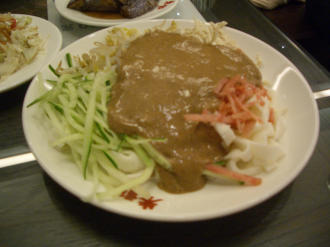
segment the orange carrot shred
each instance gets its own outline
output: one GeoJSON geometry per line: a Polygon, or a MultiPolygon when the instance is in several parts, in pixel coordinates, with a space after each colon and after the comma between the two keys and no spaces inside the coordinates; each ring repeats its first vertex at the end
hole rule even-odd
{"type": "MultiPolygon", "coordinates": [[[[258,104],[263,107],[265,103],[264,97],[270,98],[266,89],[261,86],[257,86],[249,82],[243,77],[239,75],[233,76],[235,77],[221,79],[214,90],[215,95],[219,98],[220,103],[218,108],[218,112],[211,113],[205,110],[200,114],[187,114],[184,116],[187,121],[195,121],[207,123],[212,123],[219,122],[228,124],[240,134],[244,136],[247,136],[257,122],[262,122],[261,118],[256,115],[251,109],[253,107],[258,104]],[[255,101],[250,99],[255,95],[255,101]]],[[[269,121],[274,123],[272,110],[271,112],[269,121]]]]}
{"type": "Polygon", "coordinates": [[[217,94],[219,94],[223,87],[226,83],[228,80],[227,78],[223,78],[225,79],[221,79],[218,84],[216,88],[214,89],[214,93],[217,94]]]}
{"type": "Polygon", "coordinates": [[[260,185],[262,182],[263,181],[259,178],[247,175],[233,171],[224,167],[219,166],[217,165],[209,164],[205,166],[205,170],[206,169],[216,174],[235,180],[239,182],[241,182],[245,185],[249,185],[254,186],[260,185]]]}
{"type": "Polygon", "coordinates": [[[275,124],[275,113],[273,108],[270,108],[269,122],[273,124],[275,124]]]}

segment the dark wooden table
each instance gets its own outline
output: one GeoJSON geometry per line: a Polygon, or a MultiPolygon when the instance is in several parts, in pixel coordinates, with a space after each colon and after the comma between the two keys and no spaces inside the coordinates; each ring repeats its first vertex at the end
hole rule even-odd
{"type": "Polygon", "coordinates": [[[330,1],[328,4],[328,10],[321,5],[322,0],[314,0],[314,2],[309,1],[306,3],[295,1],[290,1],[287,5],[283,5],[271,10],[260,9],[265,16],[269,19],[282,31],[291,39],[295,41],[310,54],[317,59],[320,64],[330,71],[330,41],[328,29],[323,27],[330,22],[330,17],[323,20],[323,16],[319,18],[317,16],[321,14],[320,9],[324,9],[323,13],[330,13],[330,1]]]}
{"type": "MultiPolygon", "coordinates": [[[[296,180],[276,196],[257,206],[243,212],[223,218],[191,223],[165,223],[141,221],[109,213],[82,202],[64,190],[43,172],[36,161],[29,162],[0,169],[0,246],[152,246],[295,246],[330,246],[330,192],[328,182],[330,171],[330,99],[325,99],[319,102],[320,124],[320,136],[314,154],[306,167],[296,180]]],[[[302,72],[314,91],[330,88],[329,73],[312,58],[306,54],[246,0],[222,0],[216,2],[201,13],[209,21],[227,20],[230,26],[251,34],[266,42],[277,49],[292,61],[302,72]]],[[[15,89],[0,95],[0,158],[29,152],[22,130],[21,113],[23,99],[29,82],[15,89]]],[[[47,18],[47,4],[45,0],[36,0],[26,1],[4,1],[0,5],[0,12],[27,13],[47,18]]]]}

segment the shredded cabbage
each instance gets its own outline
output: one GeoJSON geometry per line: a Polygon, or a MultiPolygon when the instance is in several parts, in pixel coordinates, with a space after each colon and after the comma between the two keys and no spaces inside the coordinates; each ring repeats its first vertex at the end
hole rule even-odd
{"type": "Polygon", "coordinates": [[[24,66],[32,62],[42,48],[43,44],[43,41],[38,32],[38,27],[31,25],[32,20],[31,17],[25,17],[25,16],[16,18],[10,14],[0,14],[0,81],[2,81],[10,75],[14,73],[24,66]]]}

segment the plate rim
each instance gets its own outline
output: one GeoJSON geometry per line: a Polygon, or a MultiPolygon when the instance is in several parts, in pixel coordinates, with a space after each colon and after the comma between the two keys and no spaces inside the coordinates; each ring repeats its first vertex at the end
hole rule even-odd
{"type": "MultiPolygon", "coordinates": [[[[14,83],[10,83],[10,85],[2,87],[2,86],[0,88],[0,93],[3,93],[13,89],[25,83],[31,79],[33,79],[36,74],[43,68],[44,64],[47,64],[55,58],[61,49],[63,43],[63,39],[62,35],[57,26],[48,20],[45,19],[37,16],[22,14],[10,13],[14,16],[21,17],[31,17],[33,20],[39,22],[33,24],[38,26],[39,29],[38,23],[43,23],[51,27],[53,32],[55,33],[51,32],[44,34],[49,37],[46,38],[48,39],[52,37],[56,37],[58,40],[55,47],[54,47],[50,50],[43,49],[41,52],[45,52],[45,58],[48,54],[50,57],[44,61],[43,62],[43,63],[34,69],[35,73],[29,73],[22,79],[18,80],[14,83]]],[[[9,83],[8,81],[9,79],[23,68],[26,66],[23,66],[23,67],[7,77],[4,81],[0,82],[1,85],[9,83]]],[[[46,46],[48,41],[46,39],[44,46],[46,46]]],[[[30,65],[36,62],[37,61],[32,61],[30,65]]]]}
{"type": "Polygon", "coordinates": [[[151,16],[148,16],[144,18],[139,18],[142,16],[136,17],[140,19],[132,18],[133,19],[125,18],[119,20],[121,21],[117,21],[114,19],[109,19],[107,22],[106,19],[97,18],[86,16],[87,19],[73,17],[70,14],[71,11],[75,11],[76,12],[77,10],[69,10],[63,5],[70,1],[68,0],[54,0],[55,6],[59,14],[65,18],[76,23],[92,26],[101,27],[107,27],[117,25],[125,24],[129,22],[142,21],[154,19],[162,16],[173,10],[178,4],[180,0],[173,0],[174,2],[170,5],[165,7],[162,11],[151,16]]]}
{"type": "MultiPolygon", "coordinates": [[[[114,213],[120,215],[133,218],[151,221],[170,222],[188,222],[206,220],[223,217],[237,213],[246,210],[263,202],[277,194],[285,188],[296,179],[296,178],[306,166],[314,152],[318,140],[320,124],[318,110],[316,101],[313,96],[311,88],[304,76],[289,59],[277,50],[265,42],[245,32],[229,27],[224,27],[227,29],[247,36],[267,46],[288,62],[295,70],[309,93],[314,115],[315,127],[313,134],[313,140],[311,140],[311,144],[305,154],[302,164],[298,167],[279,185],[274,186],[275,188],[269,193],[264,193],[262,196],[250,201],[242,206],[233,208],[221,213],[203,214],[199,214],[196,216],[191,216],[188,218],[185,216],[179,216],[169,217],[165,215],[155,214],[149,214],[147,215],[129,211],[125,211],[114,208],[110,208],[103,203],[91,201],[87,202],[108,212],[114,213]]],[[[81,42],[81,39],[88,39],[100,32],[104,32],[114,27],[109,27],[95,32],[79,39],[60,51],[57,56],[53,58],[51,62],[57,59],[63,59],[63,55],[67,51],[65,50],[74,47],[76,43],[81,42]]],[[[74,192],[55,177],[52,176],[48,169],[39,159],[37,155],[34,155],[42,167],[51,178],[63,188],[74,196],[85,202],[85,200],[79,196],[77,196],[74,192]]],[[[164,21],[188,22],[193,23],[193,20],[158,19],[160,20],[141,20],[129,23],[122,24],[122,26],[133,25],[146,22],[162,23],[164,21]]],[[[22,115],[23,125],[23,130],[26,137],[26,128],[27,128],[24,114],[28,114],[25,109],[27,104],[26,100],[29,91],[36,80],[36,78],[34,78],[27,91],[24,100],[22,115]]],[[[33,152],[34,154],[33,148],[29,140],[26,138],[28,144],[33,152]]]]}

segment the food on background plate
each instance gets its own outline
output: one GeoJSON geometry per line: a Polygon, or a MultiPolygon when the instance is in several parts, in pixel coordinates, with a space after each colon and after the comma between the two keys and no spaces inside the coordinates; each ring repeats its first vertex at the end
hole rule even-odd
{"type": "MultiPolygon", "coordinates": [[[[46,81],[53,87],[28,105],[39,104],[54,131],[51,138],[54,147],[68,154],[81,170],[84,178],[95,182],[95,197],[101,200],[111,199],[130,189],[140,193],[147,193],[142,186],[145,182],[151,180],[156,181],[160,188],[171,193],[183,193],[201,189],[210,176],[239,185],[260,185],[262,181],[256,175],[273,170],[284,154],[279,142],[284,130],[283,116],[273,104],[273,94],[263,83],[259,69],[244,53],[225,37],[222,31],[224,23],[208,24],[196,22],[193,29],[181,29],[172,21],[169,27],[165,24],[139,34],[135,29],[115,28],[110,30],[105,42],[97,42],[89,52],[72,58],[70,54],[66,54],[67,66],[60,63],[57,68],[50,67],[55,76],[46,81]]],[[[44,78],[39,78],[40,83],[44,83],[44,78]]]]}
{"type": "Polygon", "coordinates": [[[38,27],[31,24],[32,20],[30,17],[22,16],[24,17],[16,17],[8,13],[6,14],[0,14],[0,81],[2,81],[10,75],[14,73],[20,69],[24,66],[32,62],[38,54],[42,49],[43,45],[43,41],[38,32],[38,27]]]}
{"type": "Polygon", "coordinates": [[[67,6],[68,8],[77,10],[81,11],[86,14],[89,15],[102,18],[113,17],[113,15],[106,15],[103,13],[120,13],[121,16],[127,18],[134,18],[142,15],[150,11],[155,8],[158,4],[158,0],[70,0],[67,6]]]}
{"type": "Polygon", "coordinates": [[[68,8],[75,9],[81,11],[110,11],[114,12],[119,10],[119,1],[113,0],[96,1],[90,0],[70,0],[70,1],[67,6],[68,8]]]}

